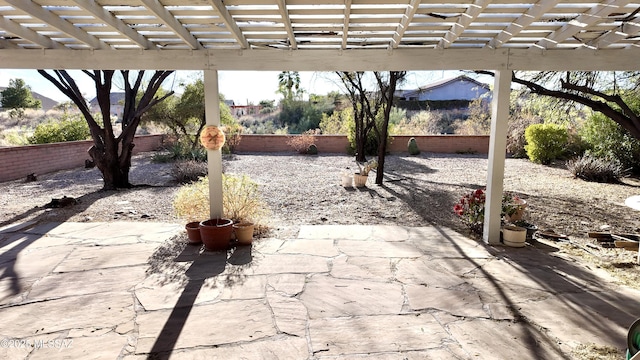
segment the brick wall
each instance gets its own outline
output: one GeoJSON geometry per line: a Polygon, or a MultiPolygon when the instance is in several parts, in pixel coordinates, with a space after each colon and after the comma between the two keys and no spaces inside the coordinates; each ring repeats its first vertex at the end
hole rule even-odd
{"type": "MultiPolygon", "coordinates": [[[[6,181],[24,178],[30,173],[40,174],[77,167],[84,166],[85,160],[90,159],[87,150],[93,145],[92,141],[74,141],[70,142],[13,147],[0,148],[0,181],[6,181]]],[[[163,135],[146,135],[137,137],[134,141],[135,145],[134,149],[134,153],[144,152],[154,150],[160,147],[163,141],[163,135]]]]}
{"type": "MultiPolygon", "coordinates": [[[[488,153],[489,143],[489,136],[444,135],[426,135],[422,136],[415,136],[419,149],[425,152],[454,153],[461,152],[488,153]]],[[[243,135],[240,143],[236,148],[236,152],[289,152],[294,150],[287,143],[288,137],[297,135],[243,135]]],[[[316,137],[316,145],[320,153],[345,153],[349,144],[346,136],[340,135],[321,135],[316,137]]],[[[407,153],[407,143],[412,136],[394,136],[394,139],[389,149],[390,153],[407,153]]]]}

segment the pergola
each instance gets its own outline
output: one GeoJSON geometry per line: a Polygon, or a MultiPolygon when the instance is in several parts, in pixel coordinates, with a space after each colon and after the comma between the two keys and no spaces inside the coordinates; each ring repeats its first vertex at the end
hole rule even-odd
{"type": "MultiPolygon", "coordinates": [[[[217,70],[334,71],[445,70],[495,70],[484,238],[487,243],[497,243],[499,238],[509,96],[512,70],[640,70],[640,23],[638,19],[640,3],[627,0],[390,0],[24,0],[0,0],[0,69],[151,69],[204,70],[206,99],[207,123],[219,125],[217,70]]],[[[211,217],[222,216],[221,176],[210,178],[211,217]]],[[[209,150],[209,174],[221,174],[221,151],[209,150]]]]}

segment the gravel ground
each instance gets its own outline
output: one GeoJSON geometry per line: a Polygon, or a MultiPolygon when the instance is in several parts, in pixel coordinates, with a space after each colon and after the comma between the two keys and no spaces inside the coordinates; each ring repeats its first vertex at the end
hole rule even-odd
{"type": "MultiPolygon", "coordinates": [[[[275,231],[293,229],[302,224],[396,224],[410,226],[441,225],[463,232],[467,231],[453,213],[452,208],[462,195],[486,184],[487,156],[427,153],[416,156],[387,156],[384,186],[374,185],[375,172],[370,174],[367,187],[362,189],[344,188],[340,185],[341,174],[358,170],[352,157],[344,155],[305,156],[288,153],[283,154],[245,154],[226,157],[223,162],[226,173],[246,174],[261,185],[261,192],[271,211],[267,224],[275,231]]],[[[15,221],[31,219],[50,221],[105,221],[122,220],[182,222],[173,213],[171,202],[178,187],[170,176],[171,164],[156,164],[151,162],[152,153],[135,156],[131,173],[131,183],[145,185],[125,190],[101,191],[102,182],[98,169],[77,169],[42,175],[34,182],[15,181],[0,183],[1,226],[15,221]],[[44,205],[64,195],[78,199],[78,205],[61,209],[45,209],[44,205]]],[[[515,193],[529,202],[525,218],[542,229],[549,229],[568,235],[576,246],[599,259],[621,263],[638,271],[639,266],[633,264],[633,253],[619,250],[601,250],[588,245],[592,243],[586,236],[587,232],[605,229],[622,233],[640,233],[640,212],[624,206],[626,197],[640,194],[640,180],[627,178],[622,184],[603,184],[586,182],[573,178],[563,165],[541,166],[522,159],[506,159],[504,189],[515,193]]]]}

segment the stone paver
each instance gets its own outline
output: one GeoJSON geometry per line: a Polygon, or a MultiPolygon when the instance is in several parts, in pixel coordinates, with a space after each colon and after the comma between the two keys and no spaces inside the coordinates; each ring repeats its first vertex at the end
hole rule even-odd
{"type": "Polygon", "coordinates": [[[389,225],[334,225],[300,226],[297,237],[260,239],[250,247],[240,247],[228,252],[203,252],[199,246],[188,246],[176,256],[168,239],[185,230],[181,224],[118,222],[110,223],[20,223],[0,228],[0,338],[55,344],[52,348],[0,348],[0,359],[147,359],[150,352],[173,359],[306,359],[310,360],[473,359],[571,359],[570,351],[577,345],[590,343],[624,349],[627,326],[640,315],[640,291],[615,285],[608,276],[530,246],[520,249],[490,247],[445,228],[431,226],[412,228],[389,225]]]}

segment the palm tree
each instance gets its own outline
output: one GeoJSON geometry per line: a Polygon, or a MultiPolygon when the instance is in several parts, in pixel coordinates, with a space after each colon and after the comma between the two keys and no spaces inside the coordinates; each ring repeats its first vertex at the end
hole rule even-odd
{"type": "Polygon", "coordinates": [[[300,77],[299,72],[295,71],[282,71],[278,76],[279,84],[279,88],[278,92],[282,94],[286,100],[290,100],[294,98],[294,97],[298,97],[301,93],[300,81],[300,77]]]}

